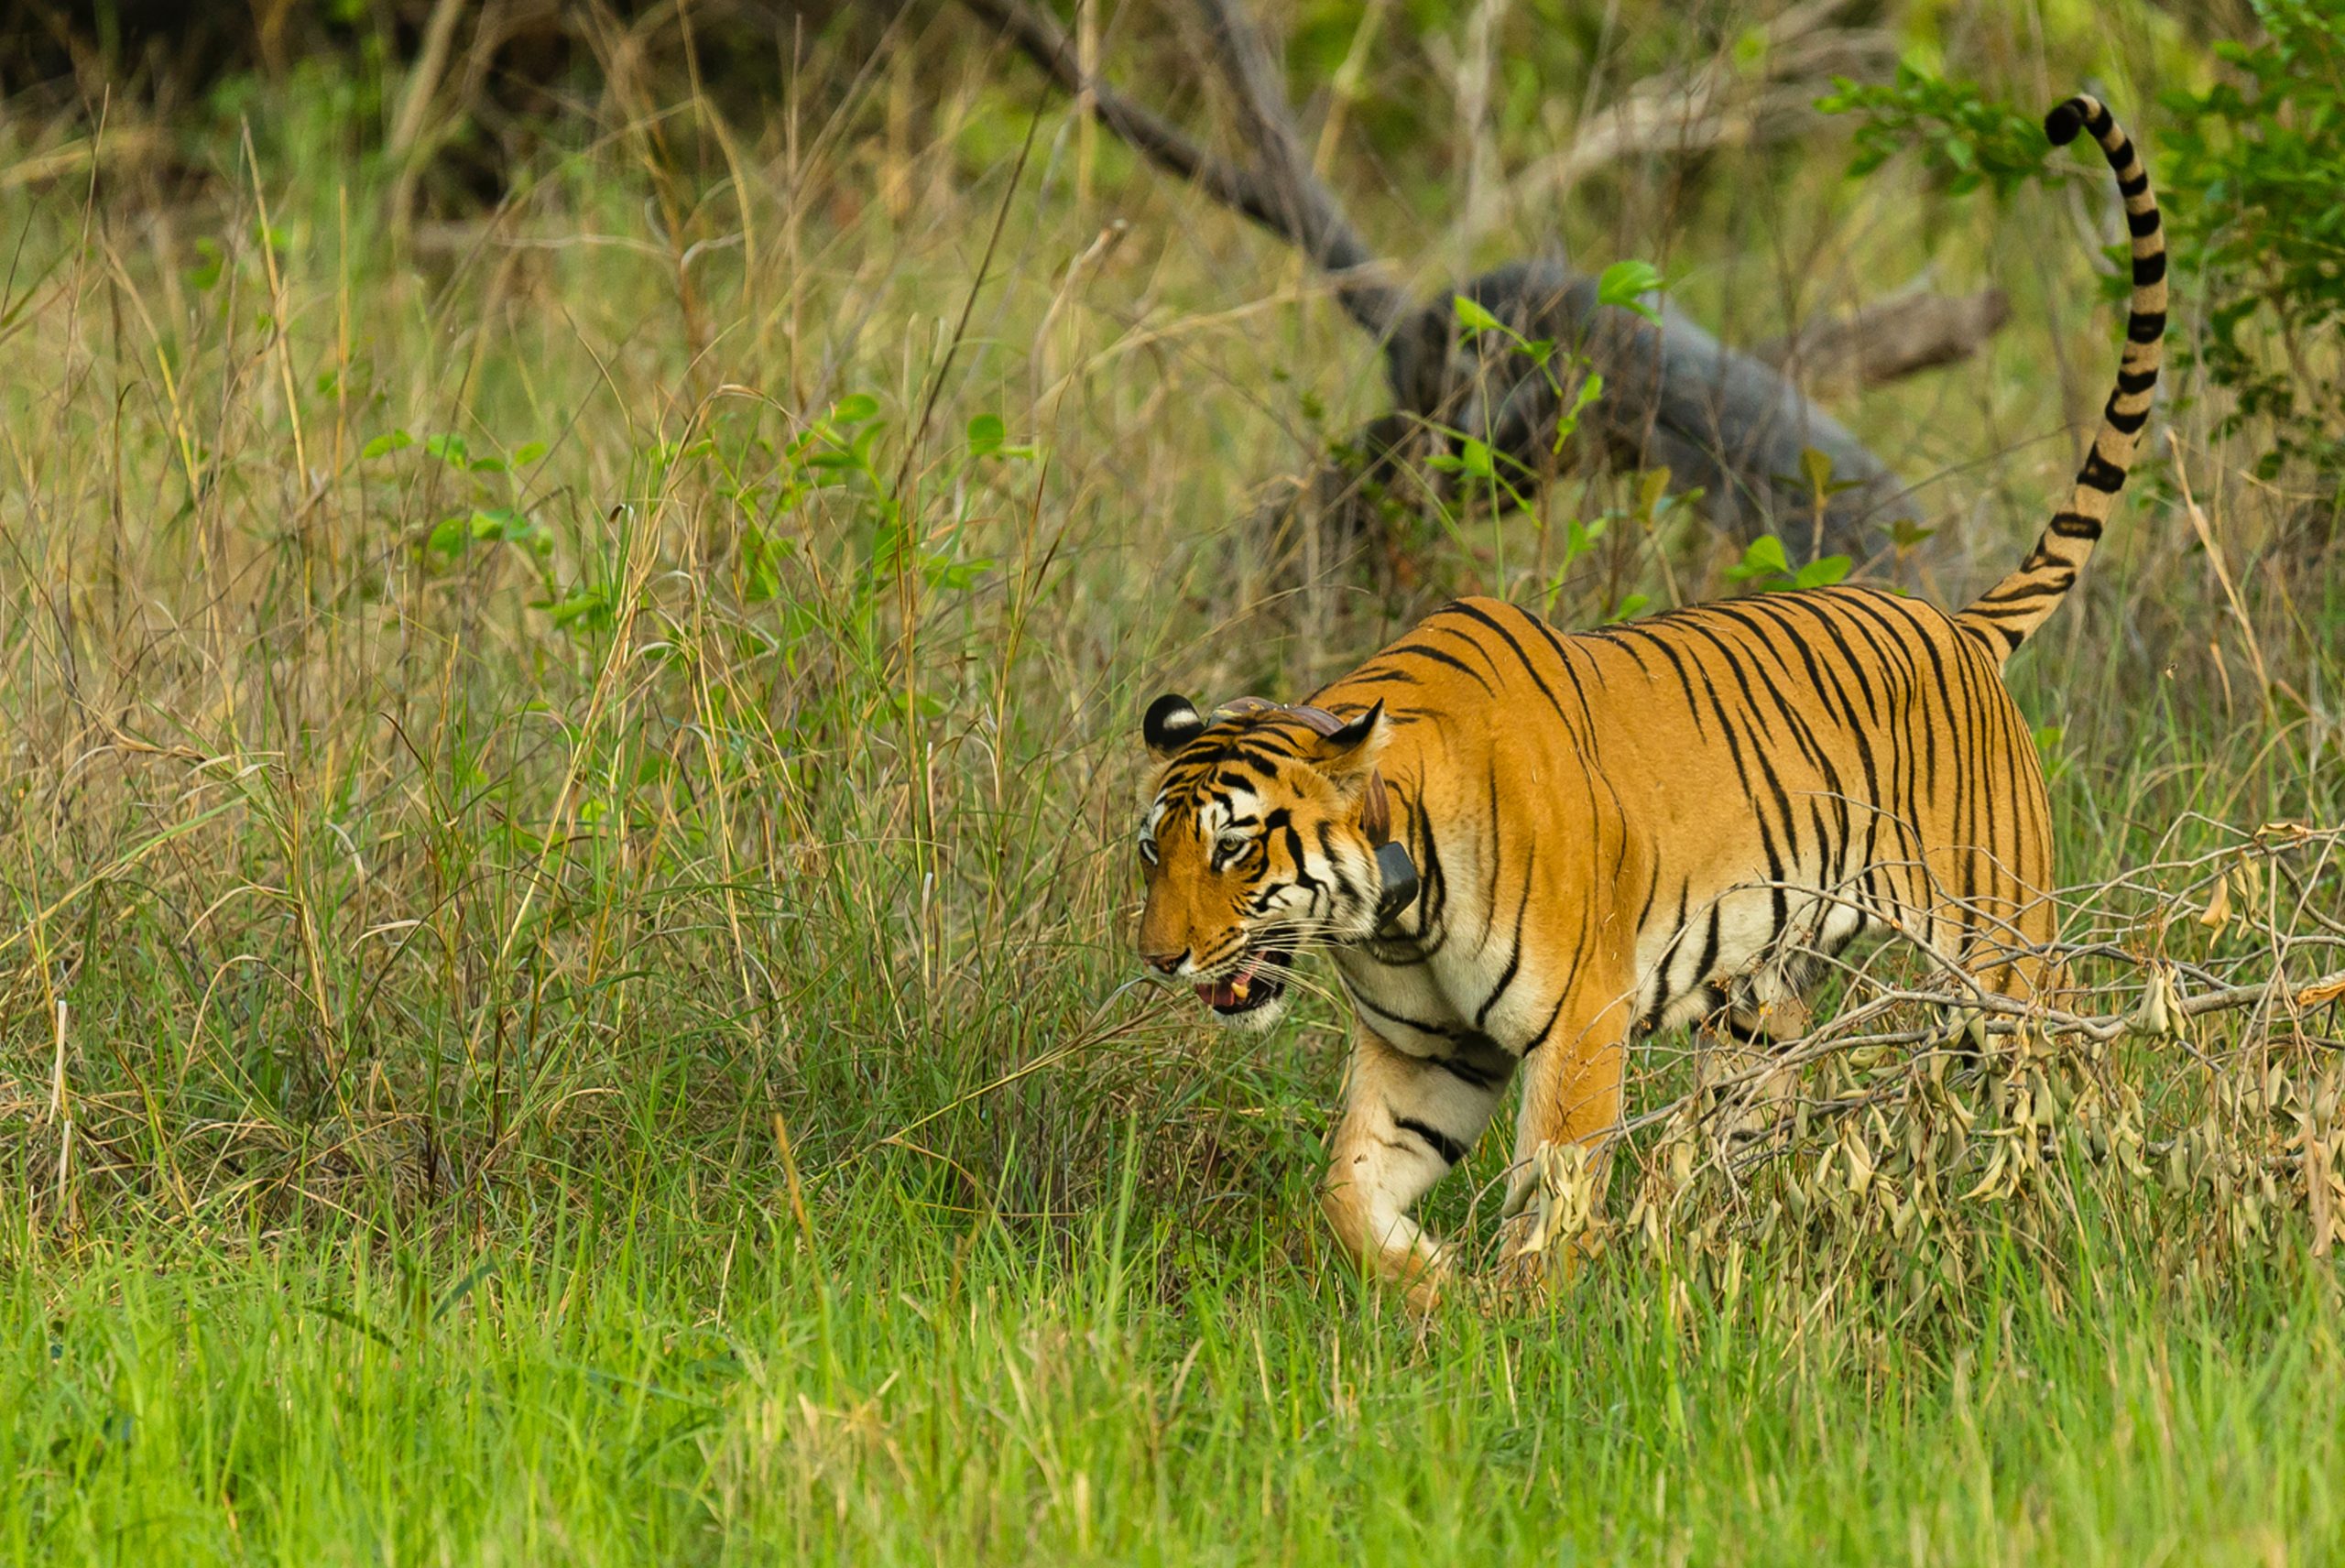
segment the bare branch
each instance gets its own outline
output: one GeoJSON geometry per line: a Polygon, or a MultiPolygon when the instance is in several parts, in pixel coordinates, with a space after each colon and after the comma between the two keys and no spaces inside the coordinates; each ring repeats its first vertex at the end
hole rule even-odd
{"type": "Polygon", "coordinates": [[[1812,105],[1836,76],[1873,76],[1896,58],[1895,38],[1884,32],[1832,26],[1845,0],[1822,0],[1787,11],[1762,29],[1761,71],[1751,74],[1724,54],[1696,68],[1674,70],[1637,82],[1609,104],[1584,118],[1570,147],[1525,169],[1514,181],[1516,199],[1567,191],[1585,176],[1613,163],[1639,157],[1690,156],[1720,147],[1761,145],[1808,133],[1819,119],[1812,105]]]}
{"type": "Polygon", "coordinates": [[[1196,181],[1217,201],[1241,212],[1292,244],[1304,243],[1273,188],[1252,172],[1206,151],[1176,127],[1103,82],[1085,77],[1074,42],[1054,19],[1021,0],[961,0],[965,8],[992,26],[1071,94],[1087,98],[1100,122],[1149,160],[1177,178],[1196,181]]]}
{"type": "Polygon", "coordinates": [[[996,28],[1073,96],[1090,104],[1098,120],[1152,163],[1181,179],[1194,180],[1217,201],[1240,212],[1298,248],[1336,278],[1338,300],[1361,326],[1380,339],[1404,309],[1404,296],[1390,286],[1356,274],[1377,264],[1363,241],[1302,155],[1289,114],[1276,95],[1275,75],[1250,25],[1224,7],[1207,3],[1207,26],[1212,27],[1251,140],[1272,159],[1265,171],[1248,169],[1207,151],[1181,130],[1096,77],[1085,78],[1074,43],[1054,18],[1023,0],[961,0],[965,8],[996,28]]]}
{"type": "Polygon", "coordinates": [[[1236,98],[1245,136],[1261,160],[1261,173],[1290,219],[1288,231],[1311,260],[1336,278],[1339,298],[1354,319],[1380,339],[1391,332],[1407,309],[1404,295],[1391,286],[1356,274],[1374,264],[1374,256],[1329,190],[1314,172],[1297,135],[1280,74],[1260,34],[1234,0],[1195,0],[1227,83],[1236,98]]]}

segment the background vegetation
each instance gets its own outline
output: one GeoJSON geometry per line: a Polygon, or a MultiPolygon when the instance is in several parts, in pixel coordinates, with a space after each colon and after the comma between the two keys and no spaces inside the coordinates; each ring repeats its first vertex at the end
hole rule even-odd
{"type": "MultiPolygon", "coordinates": [[[[2181,374],[2089,582],[2013,671],[2052,779],[2066,877],[2119,890],[2078,901],[2090,1015],[2137,1013],[2158,957],[2191,989],[2280,979],[2273,1004],[2089,1051],[2002,1042],[1966,1075],[1904,1050],[1827,1064],[1880,1118],[1820,1118],[1755,1186],[1713,1160],[1652,1203],[1667,1129],[1618,1176],[1616,1241],[1545,1305],[1412,1320],[1349,1279],[1311,1214],[1345,1020],[1324,996],[1266,1041],[1219,1037],[1127,962],[1139,710],[1158,689],[1298,695],[1453,593],[1504,593],[1570,624],[1752,588],[1745,550],[1631,474],[1576,473],[1511,517],[1412,513],[1362,560],[1264,525],[1262,499],[1381,406],[1375,359],[1295,256],[1130,158],[956,9],[276,5],[227,23],[20,7],[0,26],[0,685],[7,788],[0,796],[0,1544],[24,1561],[1324,1560],[1498,1552],[1546,1561],[2317,1561],[2345,1536],[2335,1175],[2338,1003],[2296,988],[2338,968],[2340,671],[2339,28],[2313,4],[1827,6],[1848,78],[1829,115],[1774,95],[1763,5],[1301,2],[1268,11],[1327,173],[1425,293],[1470,267],[1553,245],[1589,270],[1636,258],[1729,342],[1756,342],[1916,282],[2007,290],[2013,321],[1969,364],[1830,400],[1929,500],[1906,547],[1854,570],[1956,603],[2017,558],[2066,481],[2114,364],[2106,176],[2039,149],[2025,122],[2079,82],[2102,92],[2148,147],[2179,239],[2181,374]],[[1706,70],[1753,111],[1716,142],[1574,158],[1604,105],[1706,70]],[[1940,1145],[1958,1104],[2034,1162],[1987,1183],[1993,1139],[1940,1145]]],[[[1123,5],[1096,17],[1109,75],[1235,148],[1177,7],[1123,5]]],[[[1489,1147],[1434,1205],[1442,1224],[1486,1236],[1489,1147]]],[[[1674,1041],[1639,1108],[1684,1087],[1674,1041]]]]}

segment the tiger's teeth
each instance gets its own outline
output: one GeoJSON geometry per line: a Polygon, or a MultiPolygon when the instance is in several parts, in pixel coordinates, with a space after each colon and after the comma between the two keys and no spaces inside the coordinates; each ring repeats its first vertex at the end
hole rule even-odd
{"type": "Polygon", "coordinates": [[[1242,975],[1231,981],[1231,992],[1236,1001],[1242,1002],[1246,1000],[1249,993],[1251,982],[1249,975],[1242,975]]]}

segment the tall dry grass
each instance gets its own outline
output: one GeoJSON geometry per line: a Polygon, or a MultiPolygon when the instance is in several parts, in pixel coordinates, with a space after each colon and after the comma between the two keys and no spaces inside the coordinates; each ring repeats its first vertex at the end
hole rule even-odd
{"type": "MultiPolygon", "coordinates": [[[[380,95],[322,71],[189,123],[16,123],[5,167],[5,608],[7,989],[0,1100],[28,1220],[68,1231],[141,1215],[228,1231],[303,1214],[518,1215],[616,1172],[659,1170],[708,1197],[886,1162],[946,1206],[1063,1218],[1102,1201],[1106,1131],[1137,1117],[1155,1191],[1178,1206],[1245,1195],[1275,1212],[1309,1154],[1341,1051],[1332,1007],[1264,1051],[1233,1051],[1129,980],[1126,837],[1140,775],[1129,716],[1159,687],[1298,693],[1452,592],[1499,591],[1580,624],[1642,591],[1659,604],[1726,592],[1739,541],[1623,513],[1567,573],[1551,576],[1567,525],[1621,506],[1633,481],[1568,480],[1531,516],[1418,517],[1383,542],[1380,572],[1306,533],[1303,587],[1258,522],[1262,489],[1379,405],[1373,361],[1291,256],[1076,127],[965,28],[928,17],[869,63],[813,49],[763,117],[746,121],[615,49],[598,94],[490,212],[409,222],[406,171],[376,150],[380,95]]],[[[1489,181],[1554,149],[1499,145],[1478,118],[1458,145],[1372,155],[1330,141],[1397,253],[1423,256],[1427,287],[1469,250],[1554,230],[1581,256],[1652,255],[1687,306],[1746,337],[1932,267],[2004,282],[2020,317],[1979,364],[1842,403],[1877,449],[1933,484],[1935,539],[1892,571],[1956,600],[2023,549],[2108,373],[2108,324],[2087,305],[2099,215],[2023,199],[1996,214],[1942,207],[1892,180],[1843,183],[1829,139],[1631,161],[1568,189],[1489,181]],[[1478,201],[1450,202],[1453,156],[1479,170],[1478,201]]],[[[2248,479],[2200,400],[2175,421],[2179,457],[2149,465],[2085,592],[2016,676],[2056,779],[2067,875],[2080,883],[2220,841],[2181,822],[2336,822],[2338,567],[2296,492],[2248,479]]],[[[2049,47],[2027,69],[2067,80],[2075,64],[2049,47]]]]}

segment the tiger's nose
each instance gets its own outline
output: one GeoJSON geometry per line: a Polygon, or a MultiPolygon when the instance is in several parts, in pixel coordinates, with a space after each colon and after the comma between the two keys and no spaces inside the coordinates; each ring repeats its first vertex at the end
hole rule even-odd
{"type": "Polygon", "coordinates": [[[1179,969],[1188,956],[1187,950],[1183,949],[1176,952],[1146,953],[1141,954],[1143,964],[1165,975],[1172,975],[1179,969]]]}

